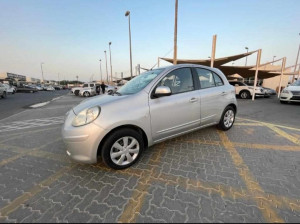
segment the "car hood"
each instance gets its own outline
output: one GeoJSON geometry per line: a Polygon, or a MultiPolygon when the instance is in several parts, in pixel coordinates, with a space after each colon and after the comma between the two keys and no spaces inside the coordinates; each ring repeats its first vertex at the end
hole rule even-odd
{"type": "Polygon", "coordinates": [[[106,95],[104,96],[98,96],[91,98],[93,99],[88,99],[83,101],[78,105],[73,108],[73,110],[76,115],[82,111],[82,110],[96,106],[100,106],[101,107],[102,105],[116,101],[118,101],[128,97],[130,95],[118,96],[106,95]]]}
{"type": "Polygon", "coordinates": [[[290,86],[286,87],[287,90],[292,91],[300,91],[300,86],[290,86]]]}

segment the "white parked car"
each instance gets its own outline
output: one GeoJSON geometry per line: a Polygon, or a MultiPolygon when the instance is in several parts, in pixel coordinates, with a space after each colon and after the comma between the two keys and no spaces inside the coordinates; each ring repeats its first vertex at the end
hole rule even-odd
{"type": "Polygon", "coordinates": [[[45,88],[47,89],[45,90],[50,91],[55,91],[54,87],[50,86],[49,86],[45,88]]]}
{"type": "Polygon", "coordinates": [[[88,87],[80,89],[79,96],[89,97],[92,96],[96,95],[96,89],[93,87],[88,87]]]}
{"type": "Polygon", "coordinates": [[[6,87],[7,91],[7,93],[11,94],[15,94],[16,92],[16,87],[12,86],[8,84],[4,83],[3,85],[6,87]]]}
{"type": "Polygon", "coordinates": [[[281,103],[296,102],[300,102],[300,80],[297,80],[297,81],[285,88],[283,90],[280,95],[280,101],[281,103]]]}
{"type": "Polygon", "coordinates": [[[96,84],[94,83],[84,83],[82,87],[75,87],[71,89],[71,93],[75,94],[76,96],[80,95],[80,91],[85,88],[94,88],[96,92],[96,84]]]}
{"type": "Polygon", "coordinates": [[[108,95],[110,95],[114,93],[118,90],[118,87],[116,86],[106,85],[105,92],[107,92],[108,95]]]}
{"type": "MultiPolygon", "coordinates": [[[[249,86],[246,84],[242,82],[238,81],[229,81],[229,83],[233,86],[235,86],[235,91],[238,96],[243,99],[247,99],[251,98],[253,91],[254,86],[249,86]]],[[[262,87],[257,86],[255,89],[255,96],[265,96],[266,93],[262,87]]]]}
{"type": "Polygon", "coordinates": [[[5,86],[1,83],[0,84],[0,97],[2,98],[6,98],[7,94],[7,90],[5,86]]]}

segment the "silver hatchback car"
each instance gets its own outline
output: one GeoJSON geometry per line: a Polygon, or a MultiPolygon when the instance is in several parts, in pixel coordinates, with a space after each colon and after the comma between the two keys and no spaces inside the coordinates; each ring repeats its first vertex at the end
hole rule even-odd
{"type": "Polygon", "coordinates": [[[136,163],[145,148],[160,142],[198,129],[217,124],[220,129],[227,130],[233,126],[237,109],[237,105],[234,87],[229,84],[225,76],[220,70],[204,66],[184,64],[150,70],[134,78],[112,95],[98,96],[81,103],[68,112],[62,131],[63,139],[67,147],[67,154],[75,161],[86,163],[96,163],[98,156],[101,156],[105,164],[114,169],[124,169],[136,163]]]}

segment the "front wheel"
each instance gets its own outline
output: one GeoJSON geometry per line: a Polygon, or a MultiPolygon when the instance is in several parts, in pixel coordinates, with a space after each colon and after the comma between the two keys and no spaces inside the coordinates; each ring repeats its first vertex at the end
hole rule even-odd
{"type": "Polygon", "coordinates": [[[89,97],[90,95],[90,93],[86,91],[87,92],[84,92],[83,96],[85,97],[89,97]]]}
{"type": "Polygon", "coordinates": [[[0,97],[5,98],[7,97],[7,96],[6,92],[3,92],[3,95],[0,97]]]}
{"type": "Polygon", "coordinates": [[[123,169],[127,168],[131,166],[136,162],[137,162],[141,155],[144,148],[144,143],[141,134],[132,129],[124,128],[126,129],[121,129],[114,132],[106,139],[101,150],[101,155],[104,163],[111,168],[119,170],[119,169],[123,169]]]}
{"type": "Polygon", "coordinates": [[[223,113],[219,123],[218,126],[219,129],[226,131],[230,129],[233,125],[234,124],[236,111],[235,110],[232,106],[227,106],[229,107],[226,107],[223,113]]]}
{"type": "Polygon", "coordinates": [[[280,100],[280,103],[283,104],[287,104],[288,102],[289,101],[284,101],[280,100]]]}

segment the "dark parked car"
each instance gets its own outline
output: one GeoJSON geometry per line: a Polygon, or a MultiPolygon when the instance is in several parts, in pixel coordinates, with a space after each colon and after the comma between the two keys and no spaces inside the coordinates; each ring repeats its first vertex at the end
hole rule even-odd
{"type": "Polygon", "coordinates": [[[22,92],[33,93],[38,92],[38,88],[37,90],[35,87],[27,85],[20,85],[19,87],[18,85],[17,92],[22,92]]]}

